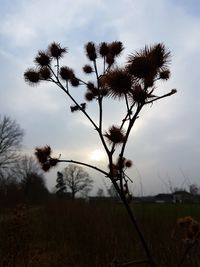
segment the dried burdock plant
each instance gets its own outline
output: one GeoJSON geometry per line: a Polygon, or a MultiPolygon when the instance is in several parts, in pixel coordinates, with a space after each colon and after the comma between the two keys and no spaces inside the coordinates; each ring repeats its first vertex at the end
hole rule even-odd
{"type": "Polygon", "coordinates": [[[200,239],[200,222],[199,222],[191,217],[192,216],[185,216],[187,217],[179,218],[177,221],[177,230],[179,230],[179,234],[185,246],[185,250],[179,262],[178,267],[181,267],[183,264],[186,258],[194,246],[197,245],[200,239]]]}
{"type": "Polygon", "coordinates": [[[36,85],[43,81],[47,81],[52,83],[62,90],[71,101],[70,109],[72,113],[81,112],[88,119],[92,126],[96,131],[104,148],[107,155],[108,165],[108,170],[102,169],[84,162],[76,161],[72,159],[51,158],[51,148],[47,146],[43,148],[36,148],[35,153],[44,171],[47,171],[60,162],[73,163],[86,166],[94,169],[100,172],[110,179],[127,211],[129,217],[138,234],[147,257],[143,262],[148,263],[151,267],[156,266],[146,241],[140,228],[135,218],[133,209],[130,207],[129,203],[131,196],[129,192],[128,183],[133,181],[126,175],[126,169],[132,167],[132,161],[125,158],[125,152],[130,134],[141,110],[145,107],[161,99],[172,95],[176,93],[176,89],[173,89],[168,93],[158,96],[156,92],[156,82],[159,80],[167,81],[170,76],[169,66],[170,58],[170,53],[164,44],[160,43],[150,46],[146,46],[139,51],[131,54],[123,66],[117,66],[117,59],[121,54],[124,49],[122,42],[116,41],[110,43],[103,42],[97,45],[93,42],[89,42],[85,45],[84,50],[89,62],[83,66],[83,72],[90,77],[94,76],[95,83],[93,82],[79,78],[71,67],[67,66],[60,66],[60,59],[67,52],[66,48],[62,48],[60,44],[56,43],[51,43],[46,51],[40,51],[35,59],[36,68],[29,68],[24,74],[25,81],[32,85],[36,85]],[[124,105],[124,114],[120,121],[114,122],[108,129],[104,129],[103,124],[104,119],[103,114],[105,102],[104,98],[110,98],[114,101],[123,101],[124,105]],[[83,95],[87,102],[95,101],[99,116],[95,118],[88,112],[86,103],[77,101],[73,94],[73,87],[83,86],[86,90],[83,95]]]}

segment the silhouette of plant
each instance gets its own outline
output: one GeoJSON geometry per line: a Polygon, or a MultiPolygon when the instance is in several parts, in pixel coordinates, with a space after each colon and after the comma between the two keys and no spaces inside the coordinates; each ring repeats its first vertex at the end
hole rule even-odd
{"type": "Polygon", "coordinates": [[[68,66],[60,66],[60,60],[68,50],[57,43],[51,43],[46,51],[39,51],[35,59],[36,67],[27,69],[24,74],[25,81],[34,86],[46,81],[54,84],[66,94],[73,103],[70,107],[72,113],[77,112],[81,112],[89,121],[98,134],[107,155],[108,163],[108,170],[104,170],[89,164],[69,159],[52,158],[52,152],[49,146],[42,148],[37,148],[35,153],[43,169],[47,171],[53,166],[60,162],[69,162],[89,167],[94,169],[100,172],[110,179],[126,209],[129,217],[138,234],[147,256],[147,260],[142,260],[141,263],[146,263],[153,267],[156,266],[146,241],[135,218],[134,213],[129,204],[130,197],[128,188],[128,184],[131,180],[126,174],[126,169],[132,166],[131,160],[125,157],[125,151],[131,131],[136,121],[139,117],[140,111],[146,106],[176,93],[176,89],[173,89],[169,92],[159,96],[156,92],[156,82],[162,80],[168,80],[170,76],[169,66],[170,60],[170,53],[162,43],[155,44],[151,46],[146,46],[141,50],[131,54],[123,67],[117,64],[117,59],[121,54],[124,49],[122,42],[116,41],[110,43],[103,42],[98,45],[92,42],[88,42],[85,46],[85,53],[89,61],[83,68],[83,72],[89,76],[93,75],[95,78],[95,82],[81,79],[76,75],[73,69],[68,66]],[[122,121],[118,121],[105,130],[103,124],[104,99],[110,98],[114,101],[123,101],[124,105],[124,115],[122,121]],[[80,102],[73,97],[73,87],[83,86],[86,90],[85,95],[86,102],[80,102]],[[91,114],[87,111],[87,103],[95,102],[98,110],[98,119],[94,119],[91,114]],[[100,71],[99,60],[103,63],[100,71]]]}

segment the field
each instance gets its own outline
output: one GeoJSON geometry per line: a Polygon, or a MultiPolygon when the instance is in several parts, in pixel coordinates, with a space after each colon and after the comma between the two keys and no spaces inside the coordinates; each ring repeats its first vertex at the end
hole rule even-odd
{"type": "MultiPolygon", "coordinates": [[[[34,207],[26,206],[20,206],[14,210],[1,208],[0,221],[0,260],[1,266],[25,267],[107,267],[114,259],[123,262],[145,258],[140,242],[126,214],[126,212],[121,204],[112,202],[101,202],[87,203],[80,201],[53,200],[41,206],[34,207]]],[[[189,215],[198,220],[200,219],[200,204],[133,204],[138,221],[142,228],[156,262],[159,267],[177,267],[177,264],[184,252],[185,246],[182,240],[181,232],[176,228],[176,219],[189,215]]],[[[200,246],[196,245],[191,251],[181,267],[196,267],[200,266],[200,246]]]]}

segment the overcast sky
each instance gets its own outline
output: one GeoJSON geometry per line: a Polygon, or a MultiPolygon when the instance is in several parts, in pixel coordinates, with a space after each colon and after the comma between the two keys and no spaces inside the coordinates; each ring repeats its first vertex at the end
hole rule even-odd
{"type": "MultiPolygon", "coordinates": [[[[199,66],[200,56],[200,0],[119,0],[75,0],[0,0],[1,7],[0,14],[0,52],[1,68],[0,91],[0,114],[5,114],[16,120],[26,132],[24,140],[24,152],[31,154],[36,146],[51,145],[55,156],[62,154],[62,158],[81,160],[105,168],[104,158],[96,162],[92,156],[95,150],[102,148],[93,129],[80,113],[72,114],[69,107],[71,103],[59,89],[44,83],[37,87],[31,87],[23,81],[23,73],[28,67],[33,66],[33,60],[39,49],[45,49],[53,40],[68,48],[69,52],[63,62],[75,69],[77,73],[81,73],[82,65],[88,62],[83,52],[83,47],[86,42],[91,41],[98,43],[105,41],[111,42],[116,40],[124,42],[125,49],[120,62],[126,61],[128,54],[149,44],[163,42],[172,53],[171,72],[171,79],[167,82],[160,84],[159,93],[165,93],[174,88],[178,90],[177,94],[165,99],[144,108],[129,140],[126,156],[132,160],[134,165],[129,172],[134,181],[132,189],[135,194],[151,194],[169,191],[169,181],[176,187],[186,187],[192,183],[200,184],[200,125],[199,121],[200,107],[200,70],[199,66]]],[[[116,124],[120,119],[120,104],[109,102],[105,110],[105,125],[116,124]]],[[[46,175],[48,185],[51,189],[55,184],[57,170],[62,170],[65,166],[61,165],[46,175]]],[[[91,174],[96,181],[96,188],[104,186],[104,177],[93,172],[91,174]]],[[[82,90],[78,89],[74,95],[83,100],[82,90]]],[[[95,107],[93,103],[89,110],[95,118],[95,107]]]]}

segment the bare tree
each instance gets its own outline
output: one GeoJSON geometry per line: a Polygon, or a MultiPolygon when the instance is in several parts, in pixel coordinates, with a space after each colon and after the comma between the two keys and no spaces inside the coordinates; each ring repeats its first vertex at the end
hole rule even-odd
{"type": "Polygon", "coordinates": [[[43,176],[43,172],[42,172],[40,167],[38,163],[34,157],[32,156],[27,155],[23,155],[18,158],[18,162],[15,165],[14,174],[17,179],[18,180],[20,181],[30,174],[33,173],[40,175],[38,176],[43,176]]]}
{"type": "Polygon", "coordinates": [[[22,140],[24,135],[24,131],[21,128],[16,122],[16,121],[7,116],[6,116],[1,117],[0,115],[0,176],[2,179],[11,172],[13,166],[16,162],[18,158],[18,153],[21,146],[22,140]]]}
{"type": "Polygon", "coordinates": [[[76,192],[77,193],[79,192],[84,193],[82,192],[89,193],[93,186],[93,181],[90,177],[88,173],[81,167],[77,166],[78,165],[69,164],[64,170],[63,172],[64,178],[66,184],[66,188],[70,190],[72,195],[72,199],[75,199],[76,192]]]}
{"type": "Polygon", "coordinates": [[[41,200],[48,194],[48,190],[46,186],[45,181],[44,175],[40,168],[39,168],[38,164],[35,159],[31,156],[30,156],[25,155],[20,158],[18,163],[16,166],[15,171],[15,175],[17,178],[21,188],[22,189],[25,196],[26,197],[30,200],[36,202],[41,200]]]}
{"type": "Polygon", "coordinates": [[[105,196],[104,191],[102,188],[98,188],[97,193],[96,192],[97,197],[104,197],[105,196]]]}

